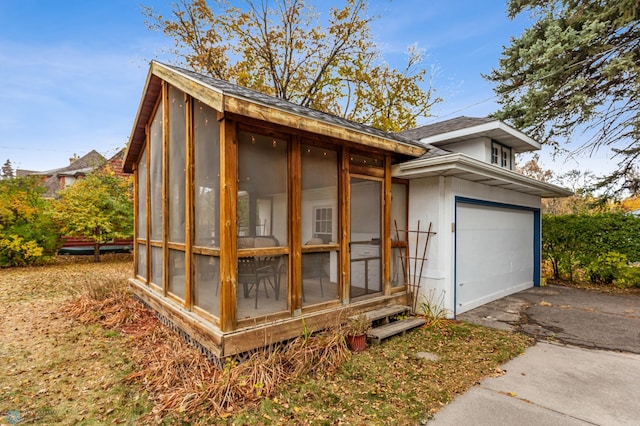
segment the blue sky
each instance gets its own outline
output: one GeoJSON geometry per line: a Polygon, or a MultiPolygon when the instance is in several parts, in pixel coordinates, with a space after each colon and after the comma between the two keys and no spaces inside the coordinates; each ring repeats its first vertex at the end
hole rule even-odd
{"type": "MultiPolygon", "coordinates": [[[[167,60],[166,49],[172,47],[172,41],[146,27],[140,4],[149,6],[166,15],[170,9],[169,0],[1,0],[0,8],[0,164],[10,159],[15,169],[46,170],[65,166],[72,155],[83,155],[93,149],[108,157],[126,144],[140,99],[150,59],[167,60]]],[[[430,112],[435,116],[419,121],[423,124],[463,115],[485,116],[497,109],[491,84],[480,76],[497,66],[503,45],[508,44],[510,36],[518,36],[529,23],[526,16],[512,21],[506,18],[504,1],[450,0],[373,0],[370,6],[370,13],[381,16],[372,25],[373,36],[390,64],[400,66],[407,46],[415,43],[426,51],[424,66],[436,69],[433,85],[444,101],[430,112]]],[[[545,150],[542,163],[548,168],[563,171],[578,167],[575,161],[553,160],[545,150]]],[[[604,171],[607,163],[600,158],[579,158],[581,170],[604,171]]]]}

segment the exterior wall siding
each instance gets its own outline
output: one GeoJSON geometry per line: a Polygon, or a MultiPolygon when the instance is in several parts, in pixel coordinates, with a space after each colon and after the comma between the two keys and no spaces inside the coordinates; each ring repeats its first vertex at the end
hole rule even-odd
{"type": "MultiPolygon", "coordinates": [[[[461,197],[505,204],[522,206],[535,209],[541,207],[541,197],[501,188],[485,185],[453,177],[441,176],[415,179],[410,181],[409,229],[415,229],[419,220],[426,230],[429,222],[433,222],[433,229],[437,234],[431,237],[423,270],[419,300],[428,300],[432,303],[438,303],[448,310],[448,316],[453,318],[455,310],[455,273],[455,197],[461,197]]],[[[415,238],[409,240],[410,253],[415,253],[415,238]]],[[[418,241],[419,249],[423,248],[422,241],[418,241]]]]}

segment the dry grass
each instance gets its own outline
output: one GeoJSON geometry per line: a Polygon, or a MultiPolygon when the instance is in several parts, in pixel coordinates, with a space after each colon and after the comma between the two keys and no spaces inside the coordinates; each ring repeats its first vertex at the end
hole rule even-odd
{"type": "Polygon", "coordinates": [[[184,421],[203,420],[203,413],[214,418],[226,418],[271,396],[280,388],[315,368],[334,369],[350,355],[342,336],[337,333],[327,332],[306,339],[298,338],[289,344],[258,351],[250,355],[248,359],[240,363],[228,360],[224,369],[219,371],[197,350],[187,344],[176,334],[163,326],[155,326],[134,338],[135,352],[141,369],[127,377],[129,381],[141,383],[150,393],[155,405],[147,419],[157,422],[167,418],[184,421]]]}
{"type": "Polygon", "coordinates": [[[56,265],[39,268],[10,269],[0,279],[0,326],[9,340],[19,338],[13,330],[16,320],[2,316],[15,309],[26,312],[46,306],[48,314],[31,329],[23,331],[18,342],[7,351],[0,347],[0,361],[11,367],[6,374],[0,373],[0,401],[0,419],[12,408],[25,409],[25,420],[49,424],[104,423],[171,424],[415,424],[426,419],[443,405],[487,375],[500,374],[499,365],[523,351],[531,342],[527,337],[444,320],[429,328],[421,328],[402,337],[392,338],[357,355],[351,355],[340,328],[312,335],[306,333],[288,344],[253,353],[242,363],[228,362],[222,371],[217,370],[200,351],[187,344],[179,335],[163,325],[128,293],[126,280],[131,270],[130,260],[112,258],[100,264],[64,260],[56,265]],[[69,352],[53,364],[44,355],[21,360],[22,354],[36,352],[42,343],[69,352]],[[415,355],[421,350],[440,355],[440,361],[428,362],[415,355]],[[43,374],[61,378],[47,383],[46,393],[38,394],[43,374]],[[33,383],[27,390],[10,382],[18,376],[33,383]],[[74,400],[71,395],[79,389],[86,389],[82,397],[74,400]],[[52,406],[64,409],[65,418],[52,406]],[[57,314],[62,304],[64,315],[57,314]]]}
{"type": "Polygon", "coordinates": [[[308,336],[302,336],[290,342],[254,352],[242,363],[228,361],[223,371],[216,369],[199,350],[186,343],[179,335],[163,325],[139,303],[133,300],[120,281],[105,280],[98,283],[90,283],[79,287],[79,294],[65,306],[64,311],[70,316],[84,323],[98,323],[107,328],[123,329],[132,348],[131,353],[139,368],[124,378],[126,382],[144,386],[154,404],[152,411],[139,421],[154,423],[165,421],[189,421],[202,420],[202,413],[207,413],[215,418],[226,418],[273,395],[278,389],[315,369],[334,372],[350,355],[341,329],[336,328],[308,336]]]}
{"type": "Polygon", "coordinates": [[[604,293],[626,295],[640,295],[640,288],[636,287],[622,288],[612,284],[609,285],[593,283],[587,280],[583,281],[573,281],[558,279],[548,278],[546,282],[547,285],[557,285],[592,291],[604,293]]]}

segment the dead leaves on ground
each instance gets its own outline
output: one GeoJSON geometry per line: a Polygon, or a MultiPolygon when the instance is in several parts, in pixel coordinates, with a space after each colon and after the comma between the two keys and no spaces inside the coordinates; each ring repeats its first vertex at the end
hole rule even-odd
{"type": "MultiPolygon", "coordinates": [[[[530,342],[526,337],[445,320],[441,327],[421,328],[402,337],[393,338],[352,357],[339,331],[298,338],[289,345],[254,353],[243,363],[229,362],[221,372],[201,354],[128,295],[126,282],[131,270],[130,260],[100,263],[66,263],[51,267],[9,270],[11,283],[0,278],[1,313],[30,309],[43,314],[32,332],[40,336],[31,344],[25,338],[11,347],[11,354],[1,351],[2,362],[10,362],[9,376],[0,374],[0,395],[11,400],[17,398],[16,404],[0,404],[0,412],[19,407],[31,413],[31,420],[48,423],[82,421],[157,423],[188,422],[209,424],[218,421],[229,421],[238,424],[354,424],[413,424],[424,419],[485,376],[502,374],[499,365],[524,350],[530,342]],[[62,344],[68,354],[57,363],[50,362],[53,343],[62,344]],[[56,395],[74,395],[65,399],[64,410],[74,414],[67,419],[59,418],[56,395]],[[424,351],[438,354],[438,360],[425,360],[415,355],[424,351]],[[27,383],[11,383],[17,376],[29,378],[27,383]],[[34,350],[50,355],[29,358],[34,350]],[[15,281],[26,287],[23,293],[14,288],[15,281]],[[63,299],[72,293],[76,295],[65,304],[63,299]],[[63,305],[65,313],[57,313],[56,307],[63,305]],[[54,328],[42,327],[47,322],[54,328]],[[21,364],[16,359],[30,360],[21,364]],[[30,364],[35,371],[26,371],[30,364]]],[[[0,328],[8,326],[0,320],[0,328]]]]}

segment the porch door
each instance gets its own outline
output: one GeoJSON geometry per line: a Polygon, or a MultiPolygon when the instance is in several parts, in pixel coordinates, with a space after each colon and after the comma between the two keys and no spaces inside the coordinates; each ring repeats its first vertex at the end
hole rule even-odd
{"type": "Polygon", "coordinates": [[[363,176],[350,176],[350,183],[350,298],[352,299],[382,292],[382,247],[381,243],[382,221],[382,192],[383,184],[382,180],[363,176]]]}

